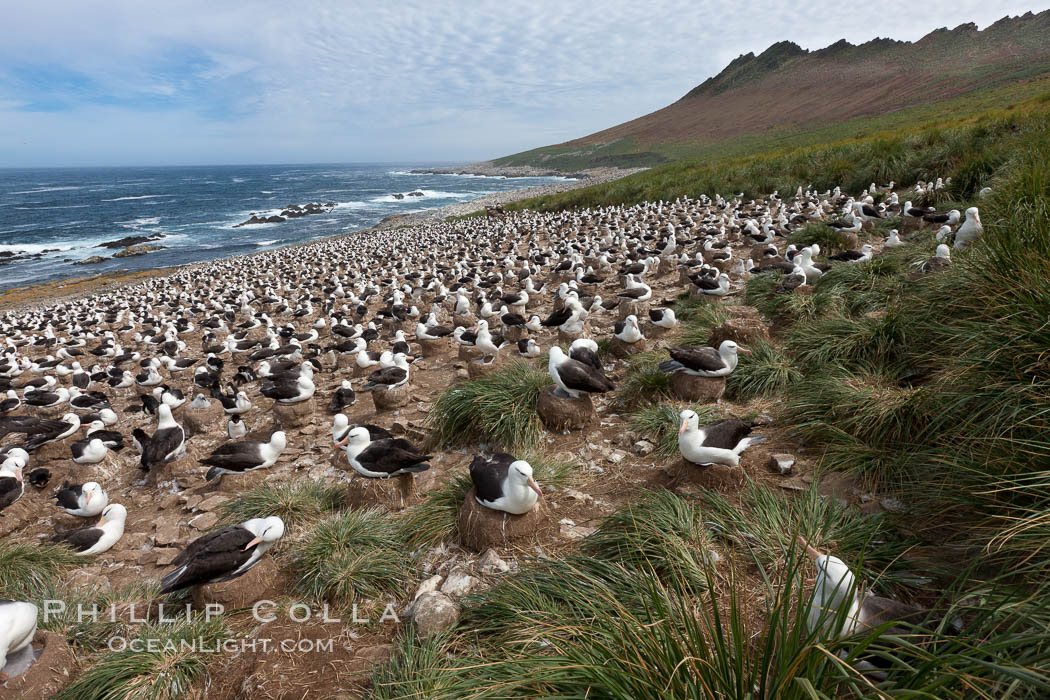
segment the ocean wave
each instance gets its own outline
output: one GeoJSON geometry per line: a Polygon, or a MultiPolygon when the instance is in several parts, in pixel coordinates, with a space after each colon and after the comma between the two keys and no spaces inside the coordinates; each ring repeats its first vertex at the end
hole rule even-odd
{"type": "Polygon", "coordinates": [[[174,197],[174,194],[152,194],[150,195],[129,196],[110,199],[102,199],[103,202],[110,202],[134,200],[148,199],[164,197],[174,197]]]}
{"type": "Polygon", "coordinates": [[[161,217],[144,217],[131,220],[114,222],[125,228],[134,229],[140,229],[144,227],[158,225],[161,220],[161,217]]]}
{"type": "Polygon", "coordinates": [[[45,192],[59,191],[76,190],[88,187],[88,185],[83,185],[81,186],[65,186],[45,187],[41,187],[29,190],[10,192],[6,194],[33,194],[45,192]]]}
{"type": "Polygon", "coordinates": [[[475,193],[451,192],[436,190],[419,189],[421,190],[410,190],[423,193],[423,197],[417,196],[409,197],[407,192],[401,193],[404,197],[399,199],[392,194],[386,195],[371,199],[370,202],[380,203],[409,202],[426,198],[435,199],[463,199],[472,197],[475,193]]]}
{"type": "Polygon", "coordinates": [[[264,241],[259,241],[255,242],[255,246],[268,246],[277,243],[279,239],[272,240],[264,241]]]}
{"type": "Polygon", "coordinates": [[[77,245],[70,243],[53,242],[55,243],[33,244],[0,244],[0,252],[10,252],[18,254],[31,254],[40,253],[46,250],[55,250],[64,251],[73,250],[77,245]]]}
{"type": "Polygon", "coordinates": [[[86,205],[68,205],[52,206],[32,207],[16,206],[15,209],[18,210],[32,211],[41,210],[62,209],[79,208],[84,208],[90,206],[85,204],[86,205]]]}

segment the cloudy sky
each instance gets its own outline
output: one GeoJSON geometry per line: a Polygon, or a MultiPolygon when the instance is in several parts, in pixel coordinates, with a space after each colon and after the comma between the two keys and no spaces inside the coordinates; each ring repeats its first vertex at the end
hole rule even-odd
{"type": "Polygon", "coordinates": [[[843,38],[857,44],[881,35],[913,41],[936,27],[973,21],[983,28],[1000,17],[1049,6],[1009,0],[936,0],[847,4],[818,0],[802,3],[768,0],[719,3],[708,0],[611,0],[582,3],[559,0],[483,0],[368,3],[351,0],[99,0],[49,0],[8,4],[4,9],[5,31],[0,47],[0,167],[156,164],[472,161],[568,140],[644,114],[672,102],[739,55],[787,38],[811,50],[843,38]]]}

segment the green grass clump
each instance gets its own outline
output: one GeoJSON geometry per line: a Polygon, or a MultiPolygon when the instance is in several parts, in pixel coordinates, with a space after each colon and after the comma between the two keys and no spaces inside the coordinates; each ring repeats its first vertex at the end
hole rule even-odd
{"type": "Polygon", "coordinates": [[[525,362],[513,362],[505,369],[493,375],[455,384],[443,392],[426,419],[432,443],[441,446],[482,442],[508,449],[536,444],[541,431],[540,421],[535,409],[537,399],[541,391],[553,383],[545,369],[538,369],[525,362]]]}
{"type": "MultiPolygon", "coordinates": [[[[89,589],[78,589],[70,590],[59,583],[56,587],[37,592],[34,598],[38,600],[59,600],[65,603],[65,607],[61,612],[51,611],[40,619],[40,628],[63,635],[69,643],[82,650],[101,651],[106,650],[108,640],[115,636],[133,637],[136,629],[131,620],[131,607],[134,603],[134,616],[139,619],[149,616],[150,603],[159,596],[159,588],[156,582],[143,582],[116,588],[96,586],[89,589]],[[112,605],[119,611],[111,620],[109,611],[112,605]],[[98,610],[98,615],[80,614],[80,610],[89,611],[98,610]]],[[[176,605],[166,607],[165,614],[169,618],[182,615],[183,611],[176,605]]]]}
{"type": "Polygon", "coordinates": [[[815,222],[807,224],[789,235],[788,242],[800,248],[814,244],[819,244],[822,253],[829,253],[843,250],[848,248],[846,238],[836,229],[821,222],[815,222]]]}
{"type": "Polygon", "coordinates": [[[792,359],[785,355],[776,347],[764,341],[759,340],[749,344],[750,355],[741,354],[737,368],[727,377],[727,392],[732,398],[744,400],[759,397],[771,397],[800,381],[803,375],[792,359]]]}
{"type": "Polygon", "coordinates": [[[297,577],[296,587],[305,594],[344,607],[362,599],[401,593],[409,577],[410,565],[398,523],[379,510],[366,509],[350,511],[331,516],[317,523],[309,537],[296,545],[290,552],[290,563],[285,567],[297,577]]]}
{"type": "Polygon", "coordinates": [[[16,600],[39,600],[40,591],[55,587],[65,572],[83,563],[83,558],[77,556],[66,547],[32,544],[24,544],[7,541],[0,541],[0,598],[16,600]]]}
{"type": "Polygon", "coordinates": [[[637,571],[655,576],[672,588],[683,586],[682,594],[699,594],[701,584],[706,585],[710,546],[703,526],[700,509],[676,495],[666,491],[660,491],[605,518],[596,532],[584,540],[580,551],[596,558],[618,563],[637,571]]]}
{"type": "Polygon", "coordinates": [[[194,617],[189,620],[179,617],[177,622],[142,625],[133,641],[129,639],[129,649],[103,655],[74,681],[56,696],[56,700],[92,700],[115,698],[134,700],[177,700],[190,696],[194,687],[208,677],[208,668],[214,655],[200,650],[202,644],[207,648],[214,648],[215,644],[227,636],[227,631],[221,619],[205,621],[203,617],[194,617]],[[142,651],[131,651],[132,642],[141,645],[142,651]],[[145,645],[150,643],[155,652],[145,645]]]}
{"type": "Polygon", "coordinates": [[[239,523],[250,519],[274,516],[282,518],[288,528],[298,528],[344,506],[345,500],[344,489],[337,485],[314,481],[277,484],[264,484],[240,494],[223,504],[221,509],[224,521],[228,523],[239,523]]]}
{"type": "Polygon", "coordinates": [[[717,407],[709,404],[694,404],[688,405],[663,402],[664,403],[647,404],[637,409],[631,414],[630,425],[633,431],[647,435],[657,446],[656,454],[665,457],[670,457],[678,454],[679,413],[687,408],[696,412],[699,416],[701,425],[716,420],[719,414],[717,407]]]}
{"type": "Polygon", "coordinates": [[[451,537],[455,532],[459,510],[467,493],[472,488],[472,482],[468,472],[460,472],[452,475],[428,494],[426,500],[406,511],[398,521],[402,536],[413,548],[431,545],[451,537]]]}
{"type": "Polygon", "coordinates": [[[624,378],[617,386],[615,396],[618,405],[625,407],[635,406],[643,403],[659,401],[670,396],[670,376],[659,369],[659,363],[669,358],[666,350],[658,349],[644,352],[633,356],[629,361],[624,378]]]}

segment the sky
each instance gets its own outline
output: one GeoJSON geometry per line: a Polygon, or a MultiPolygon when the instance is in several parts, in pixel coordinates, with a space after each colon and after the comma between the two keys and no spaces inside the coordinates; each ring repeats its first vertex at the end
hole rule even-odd
{"type": "Polygon", "coordinates": [[[1003,0],[884,0],[877,4],[822,1],[747,0],[727,4],[702,0],[615,0],[590,2],[491,0],[365,3],[352,0],[97,0],[50,0],[7,4],[3,11],[6,29],[0,48],[0,167],[356,162],[471,162],[569,140],[640,116],[673,102],[736,57],[786,39],[815,50],[843,38],[857,45],[878,36],[914,41],[935,28],[973,21],[983,28],[1003,16],[1043,10],[1049,5],[1003,0]]]}

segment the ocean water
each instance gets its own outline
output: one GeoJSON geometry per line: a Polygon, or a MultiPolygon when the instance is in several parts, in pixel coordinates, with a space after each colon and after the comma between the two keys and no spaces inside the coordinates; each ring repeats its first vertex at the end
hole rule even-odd
{"type": "Polygon", "coordinates": [[[264,250],[370,227],[387,216],[436,208],[497,192],[547,183],[556,178],[507,178],[409,173],[419,164],[343,165],[150,167],[128,168],[0,169],[0,254],[7,250],[19,256],[44,252],[41,258],[23,259],[0,258],[0,289],[27,284],[98,273],[172,266],[264,250]],[[162,235],[153,244],[165,246],[165,250],[86,266],[73,263],[95,255],[110,257],[120,249],[99,248],[100,244],[130,236],[162,235]],[[254,213],[268,216],[291,204],[336,203],[331,212],[290,219],[284,222],[233,228],[254,213]],[[392,195],[422,190],[425,196],[397,199],[392,195]]]}

